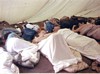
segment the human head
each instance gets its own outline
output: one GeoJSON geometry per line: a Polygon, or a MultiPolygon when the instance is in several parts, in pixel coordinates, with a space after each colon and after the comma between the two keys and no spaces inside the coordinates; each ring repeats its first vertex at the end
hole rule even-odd
{"type": "Polygon", "coordinates": [[[42,36],[46,34],[47,33],[45,29],[41,29],[41,33],[40,31],[39,36],[42,36]]]}
{"type": "Polygon", "coordinates": [[[13,32],[9,32],[5,34],[1,37],[3,38],[4,42],[4,44],[6,40],[13,37],[19,38],[21,37],[17,34],[13,32]]]}
{"type": "Polygon", "coordinates": [[[100,25],[100,17],[98,17],[95,21],[96,26],[97,25],[100,25]]]}
{"type": "Polygon", "coordinates": [[[11,32],[9,32],[5,34],[1,37],[5,40],[7,40],[8,37],[11,32]]]}
{"type": "Polygon", "coordinates": [[[87,18],[83,17],[78,17],[78,24],[86,24],[87,22],[87,18]]]}
{"type": "Polygon", "coordinates": [[[60,27],[59,23],[58,25],[54,25],[53,32],[57,32],[60,28],[60,27]]]}
{"type": "Polygon", "coordinates": [[[1,32],[1,34],[3,37],[6,33],[13,32],[20,36],[23,34],[14,28],[3,28],[1,32]]]}
{"type": "Polygon", "coordinates": [[[48,20],[52,23],[54,21],[58,24],[60,24],[60,20],[57,18],[52,18],[48,20]]]}
{"type": "Polygon", "coordinates": [[[55,18],[50,18],[52,19],[47,19],[49,20],[45,22],[44,27],[47,32],[50,33],[55,31],[61,26],[59,25],[60,23],[59,19],[55,18]],[[57,27],[58,25],[59,27],[57,27]]]}
{"type": "Polygon", "coordinates": [[[69,17],[67,16],[63,16],[64,17],[60,18],[60,21],[64,21],[65,19],[65,21],[69,20],[69,17]]]}
{"type": "Polygon", "coordinates": [[[46,33],[50,33],[53,32],[54,26],[50,21],[46,21],[44,25],[44,29],[48,32],[46,33]]]}
{"type": "Polygon", "coordinates": [[[33,28],[32,29],[36,31],[38,33],[40,30],[40,28],[38,24],[33,24],[33,28]]]}

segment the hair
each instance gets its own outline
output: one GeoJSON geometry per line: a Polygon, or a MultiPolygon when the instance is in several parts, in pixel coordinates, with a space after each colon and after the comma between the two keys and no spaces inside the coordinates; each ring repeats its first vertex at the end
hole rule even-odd
{"type": "Polygon", "coordinates": [[[60,25],[60,20],[58,18],[54,18],[58,25],[59,23],[60,25]]]}
{"type": "Polygon", "coordinates": [[[100,19],[96,19],[95,22],[96,25],[100,25],[100,19]]]}
{"type": "Polygon", "coordinates": [[[0,38],[0,46],[3,46],[4,44],[3,40],[4,39],[0,38]]]}
{"type": "Polygon", "coordinates": [[[87,22],[87,18],[83,17],[79,17],[78,19],[78,23],[82,23],[81,24],[83,23],[86,24],[87,22]]]}
{"type": "Polygon", "coordinates": [[[7,40],[8,36],[11,32],[7,32],[9,33],[4,34],[3,38],[5,39],[3,40],[7,40]]]}
{"type": "Polygon", "coordinates": [[[72,20],[78,20],[78,17],[74,15],[69,18],[72,20]]]}
{"type": "Polygon", "coordinates": [[[45,30],[46,31],[44,27],[39,28],[42,30],[45,30]]]}

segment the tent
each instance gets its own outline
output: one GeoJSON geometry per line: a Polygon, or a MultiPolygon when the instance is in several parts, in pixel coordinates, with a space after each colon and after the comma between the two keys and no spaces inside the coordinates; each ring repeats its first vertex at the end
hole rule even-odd
{"type": "Polygon", "coordinates": [[[65,16],[70,16],[75,15],[89,17],[95,17],[99,16],[100,12],[100,0],[0,0],[0,21],[4,20],[10,23],[11,24],[16,23],[21,21],[36,22],[42,21],[52,17],[61,18],[61,17],[67,15],[65,16]]]}
{"type": "MultiPolygon", "coordinates": [[[[10,24],[14,24],[18,22],[27,21],[33,23],[45,20],[51,18],[60,18],[64,16],[69,16],[69,17],[73,15],[87,17],[98,17],[100,13],[100,0],[0,0],[0,21],[6,21],[10,24]]],[[[51,64],[50,63],[46,58],[42,55],[40,59],[40,61],[34,69],[28,69],[21,66],[19,66],[19,68],[22,74],[23,73],[54,73],[54,71],[51,64]],[[45,67],[44,65],[43,63],[45,63],[45,67]]],[[[92,71],[91,68],[88,68],[88,69],[81,71],[78,72],[83,73],[88,73],[86,72],[96,73],[96,71],[92,71]]],[[[82,56],[84,61],[88,63],[90,66],[92,62],[93,61],[89,59],[83,56],[82,56]]],[[[63,73],[66,71],[61,71],[61,73],[63,73]]]]}

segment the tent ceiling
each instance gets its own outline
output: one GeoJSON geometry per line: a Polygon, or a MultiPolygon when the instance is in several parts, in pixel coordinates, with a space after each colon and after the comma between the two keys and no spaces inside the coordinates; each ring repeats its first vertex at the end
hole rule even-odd
{"type": "Polygon", "coordinates": [[[27,20],[29,22],[36,22],[44,20],[49,18],[54,17],[60,18],[65,15],[68,16],[77,15],[89,17],[96,17],[100,15],[100,0],[0,0],[0,19],[1,21],[4,20],[12,24],[13,23],[14,23],[27,20]]]}

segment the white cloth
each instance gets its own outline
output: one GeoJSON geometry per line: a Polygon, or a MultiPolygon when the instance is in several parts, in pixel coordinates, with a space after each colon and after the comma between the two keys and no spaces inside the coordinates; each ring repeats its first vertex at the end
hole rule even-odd
{"type": "Polygon", "coordinates": [[[58,31],[59,34],[63,34],[62,35],[66,40],[66,41],[71,48],[76,50],[83,54],[85,56],[91,59],[97,59],[98,56],[100,56],[100,46],[95,40],[85,36],[80,35],[76,33],[75,33],[72,31],[68,29],[62,29],[58,31]]]}
{"type": "Polygon", "coordinates": [[[38,25],[34,24],[28,24],[30,23],[26,24],[26,27],[32,29],[36,31],[38,31],[39,27],[38,25]]]}
{"type": "MultiPolygon", "coordinates": [[[[70,49],[62,36],[62,35],[55,33],[56,34],[52,34],[47,38],[45,39],[40,42],[39,43],[39,49],[41,49],[40,52],[41,50],[42,54],[46,56],[53,66],[53,67],[56,73],[57,72],[58,72],[63,69],[73,64],[77,64],[78,60],[79,62],[79,56],[78,58],[74,56],[71,50],[70,49]]],[[[81,60],[81,57],[80,58],[81,60]]]]}
{"type": "Polygon", "coordinates": [[[15,73],[18,74],[19,72],[19,70],[17,66],[12,63],[13,59],[13,58],[9,53],[4,51],[3,48],[0,47],[0,61],[1,59],[0,64],[0,74],[11,74],[15,73]]]}
{"type": "Polygon", "coordinates": [[[33,25],[28,23],[27,25],[26,23],[26,27],[32,29],[33,27],[33,25]]]}
{"type": "Polygon", "coordinates": [[[25,60],[33,59],[31,60],[35,62],[34,63],[38,62],[39,59],[37,51],[38,51],[38,46],[35,44],[29,42],[22,39],[13,37],[14,38],[11,38],[7,39],[6,43],[6,47],[7,51],[11,53],[11,54],[15,56],[16,54],[21,53],[22,59],[22,61],[27,61],[25,60]]]}
{"type": "Polygon", "coordinates": [[[29,42],[22,39],[13,37],[14,38],[11,38],[7,39],[6,44],[7,51],[11,53],[15,52],[19,52],[23,50],[27,50],[32,49],[34,53],[37,51],[38,51],[38,46],[35,44],[29,42]]]}

